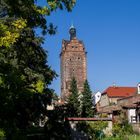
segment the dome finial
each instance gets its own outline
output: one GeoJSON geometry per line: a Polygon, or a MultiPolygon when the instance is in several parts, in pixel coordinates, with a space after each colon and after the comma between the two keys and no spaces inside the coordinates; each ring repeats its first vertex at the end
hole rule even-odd
{"type": "Polygon", "coordinates": [[[71,39],[76,38],[76,29],[73,24],[73,21],[72,23],[69,30],[70,36],[70,40],[73,40],[71,39]]]}

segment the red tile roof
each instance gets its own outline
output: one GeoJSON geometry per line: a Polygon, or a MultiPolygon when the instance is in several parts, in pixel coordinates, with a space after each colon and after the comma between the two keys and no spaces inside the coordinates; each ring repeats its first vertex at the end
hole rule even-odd
{"type": "Polygon", "coordinates": [[[106,94],[110,97],[123,97],[134,96],[132,95],[136,94],[137,90],[137,87],[109,87],[101,94],[106,94]]]}

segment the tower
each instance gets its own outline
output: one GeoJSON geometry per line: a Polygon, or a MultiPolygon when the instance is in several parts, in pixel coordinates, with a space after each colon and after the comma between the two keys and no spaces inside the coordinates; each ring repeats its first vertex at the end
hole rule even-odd
{"type": "Polygon", "coordinates": [[[69,92],[70,88],[70,84],[73,77],[75,77],[76,81],[77,81],[77,85],[79,92],[82,92],[83,88],[83,85],[87,77],[86,72],[86,54],[83,42],[77,39],[76,36],[76,28],[73,26],[71,26],[69,30],[70,38],[70,40],[62,40],[62,48],[60,56],[61,62],[61,98],[62,100],[66,100],[70,93],[69,92]]]}

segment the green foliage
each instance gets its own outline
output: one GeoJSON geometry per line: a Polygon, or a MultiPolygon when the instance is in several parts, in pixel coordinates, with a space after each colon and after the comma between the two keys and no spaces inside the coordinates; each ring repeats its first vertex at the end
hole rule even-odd
{"type": "Polygon", "coordinates": [[[5,140],[5,133],[1,128],[0,131],[0,140],[5,140]]]}
{"type": "Polygon", "coordinates": [[[37,123],[41,115],[46,115],[46,106],[51,103],[54,91],[48,87],[52,81],[57,75],[47,63],[47,55],[46,51],[41,46],[43,42],[44,38],[42,36],[46,34],[55,34],[56,28],[54,25],[47,22],[46,16],[49,16],[51,12],[57,9],[61,9],[66,8],[69,12],[74,5],[75,2],[72,0],[62,0],[58,1],[52,0],[46,0],[46,6],[42,7],[36,4],[38,0],[13,0],[1,0],[0,3],[0,115],[0,126],[4,129],[7,139],[13,140],[18,133],[20,129],[26,129],[37,123]],[[40,28],[42,31],[42,35],[37,36],[35,30],[36,28],[40,28]]]}
{"type": "Polygon", "coordinates": [[[127,119],[125,110],[123,110],[118,113],[120,114],[118,119],[113,125],[113,130],[112,131],[114,136],[115,136],[123,138],[129,134],[132,134],[133,133],[133,129],[131,125],[132,124],[129,124],[127,119]]]}
{"type": "Polygon", "coordinates": [[[107,137],[102,140],[140,140],[140,136],[138,135],[126,135],[128,136],[119,137],[121,136],[112,137],[114,136],[110,137],[107,137]]]}
{"type": "Polygon", "coordinates": [[[128,136],[129,140],[140,140],[140,135],[130,135],[128,136]]]}
{"type": "Polygon", "coordinates": [[[82,111],[81,116],[84,117],[93,117],[94,113],[93,109],[92,96],[92,92],[91,92],[89,84],[87,80],[86,80],[84,84],[84,89],[82,93],[82,95],[83,95],[81,99],[82,105],[82,111]]]}
{"type": "Polygon", "coordinates": [[[123,138],[119,137],[107,137],[102,140],[125,140],[123,138]]]}
{"type": "Polygon", "coordinates": [[[68,98],[68,113],[69,117],[78,117],[80,114],[80,102],[78,98],[79,97],[78,93],[77,82],[75,78],[73,77],[71,82],[70,91],[70,96],[68,98]]]}
{"type": "Polygon", "coordinates": [[[64,8],[68,11],[71,11],[74,6],[76,2],[76,0],[58,0],[60,1],[52,0],[46,0],[46,5],[44,6],[37,5],[38,1],[39,0],[27,0],[29,1],[15,0],[14,2],[10,0],[1,0],[0,3],[0,18],[5,21],[7,21],[6,17],[8,14],[11,20],[11,17],[13,22],[15,20],[15,16],[17,18],[21,17],[27,21],[27,26],[33,28],[39,27],[42,29],[42,33],[44,34],[48,33],[50,34],[54,34],[55,32],[56,27],[49,23],[47,23],[46,16],[48,16],[52,13],[51,12],[58,10],[57,9],[63,10],[64,8]]]}
{"type": "Polygon", "coordinates": [[[127,122],[129,121],[122,121],[124,122],[120,123],[117,122],[113,124],[113,128],[112,132],[113,130],[113,135],[116,136],[122,137],[122,138],[127,135],[130,134],[134,133],[133,132],[132,126],[127,122]]]}
{"type": "Polygon", "coordinates": [[[48,111],[48,120],[45,124],[44,128],[45,140],[47,139],[52,140],[69,140],[70,138],[70,129],[71,129],[68,121],[65,121],[66,106],[64,105],[58,106],[60,105],[56,105],[54,110],[52,111],[48,111]]]}
{"type": "Polygon", "coordinates": [[[94,128],[96,132],[101,131],[105,128],[107,127],[108,122],[102,121],[97,121],[92,123],[91,122],[91,127],[93,127],[94,128]]]}
{"type": "Polygon", "coordinates": [[[69,125],[65,122],[61,121],[61,122],[54,120],[50,119],[52,120],[47,121],[46,125],[45,126],[45,138],[51,140],[58,140],[56,139],[61,140],[69,140],[70,138],[70,130],[69,132],[70,128],[69,125]]]}
{"type": "Polygon", "coordinates": [[[26,20],[20,19],[18,19],[11,22],[5,23],[1,21],[0,22],[0,47],[5,46],[5,47],[9,47],[9,46],[14,44],[19,37],[22,30],[22,29],[26,27],[26,20]]]}
{"type": "Polygon", "coordinates": [[[103,138],[104,137],[103,130],[104,129],[107,127],[107,122],[101,121],[94,122],[90,122],[86,121],[88,122],[78,122],[77,126],[78,130],[83,131],[88,135],[89,139],[91,139],[92,140],[92,139],[96,140],[101,137],[103,138]]]}

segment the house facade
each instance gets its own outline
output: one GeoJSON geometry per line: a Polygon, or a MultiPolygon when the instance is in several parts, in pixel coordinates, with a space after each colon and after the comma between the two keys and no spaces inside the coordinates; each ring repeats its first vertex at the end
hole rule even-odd
{"type": "Polygon", "coordinates": [[[137,87],[126,87],[112,86],[113,87],[109,87],[104,91],[103,92],[101,96],[101,99],[99,103],[101,107],[109,106],[110,105],[117,104],[117,101],[120,99],[131,96],[135,95],[137,92],[137,87]]]}
{"type": "Polygon", "coordinates": [[[140,118],[140,84],[138,84],[137,87],[115,87],[113,86],[106,89],[102,94],[101,99],[99,103],[97,109],[98,107],[98,113],[107,113],[109,115],[111,114],[113,119],[116,120],[118,119],[120,114],[123,112],[125,114],[126,118],[127,119],[129,123],[135,123],[139,122],[140,118]]]}

